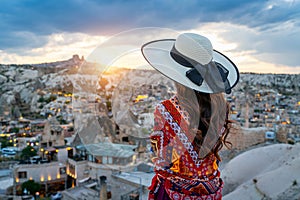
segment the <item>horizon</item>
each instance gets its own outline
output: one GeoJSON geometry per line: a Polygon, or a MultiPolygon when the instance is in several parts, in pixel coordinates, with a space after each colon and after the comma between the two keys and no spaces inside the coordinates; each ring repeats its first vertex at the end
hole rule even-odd
{"type": "MultiPolygon", "coordinates": [[[[11,63],[3,64],[5,63],[0,63],[0,65],[15,66],[21,67],[24,66],[28,65],[30,66],[48,64],[59,62],[63,62],[72,59],[72,57],[71,55],[69,59],[62,60],[58,60],[51,62],[32,63],[27,63],[21,64],[11,63]]],[[[265,75],[300,75],[300,72],[294,73],[283,73],[265,72],[266,73],[261,72],[257,72],[243,71],[244,72],[240,72],[240,74],[248,74],[265,75]]],[[[150,66],[142,66],[134,67],[118,66],[112,65],[114,66],[108,66],[108,68],[113,68],[128,69],[147,70],[156,70],[150,66]]],[[[97,62],[89,62],[91,63],[99,65],[101,65],[101,63],[97,62]]],[[[77,55],[79,54],[75,54],[72,56],[77,55]]],[[[55,66],[50,66],[53,67],[57,67],[55,66]]],[[[104,70],[104,71],[108,71],[109,69],[108,70],[104,70]]]]}
{"type": "MultiPolygon", "coordinates": [[[[142,31],[152,27],[159,29],[168,29],[178,33],[191,32],[203,35],[210,39],[214,48],[232,59],[238,67],[240,72],[292,74],[300,74],[300,66],[298,56],[300,49],[300,17],[298,13],[300,6],[300,0],[273,0],[262,2],[258,0],[252,1],[222,1],[218,0],[197,2],[193,1],[178,2],[162,1],[134,1],[130,2],[110,1],[103,1],[99,2],[94,0],[80,1],[65,0],[61,1],[55,0],[48,2],[33,0],[29,2],[24,0],[16,1],[3,0],[0,10],[1,21],[0,26],[0,64],[33,64],[63,60],[74,54],[79,54],[87,58],[100,46],[107,41],[123,33],[138,29],[142,31]]],[[[146,41],[150,41],[160,36],[157,34],[143,34],[134,32],[124,41],[128,44],[135,43],[136,39],[146,41]]]]}

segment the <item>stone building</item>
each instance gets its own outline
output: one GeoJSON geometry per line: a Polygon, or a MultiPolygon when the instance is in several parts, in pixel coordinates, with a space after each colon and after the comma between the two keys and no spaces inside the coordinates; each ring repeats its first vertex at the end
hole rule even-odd
{"type": "Polygon", "coordinates": [[[252,128],[246,128],[239,126],[233,126],[233,127],[230,132],[227,140],[232,143],[232,149],[243,150],[244,150],[254,145],[260,144],[265,142],[265,133],[267,130],[268,129],[264,127],[252,128]]]}
{"type": "Polygon", "coordinates": [[[42,185],[41,194],[43,196],[48,195],[46,194],[50,193],[65,189],[66,183],[66,165],[62,163],[58,162],[50,162],[52,163],[34,164],[19,164],[14,166],[13,170],[14,186],[12,186],[16,189],[17,188],[23,183],[29,180],[32,180],[42,185]]]}
{"type": "MultiPolygon", "coordinates": [[[[106,141],[94,144],[78,145],[76,147],[76,154],[73,158],[69,158],[67,164],[66,171],[68,176],[67,178],[68,182],[72,183],[72,186],[79,186],[83,180],[90,179],[98,182],[101,176],[105,176],[107,179],[107,183],[111,185],[112,181],[112,175],[121,171],[125,171],[129,172],[133,170],[136,166],[137,152],[136,153],[137,145],[132,145],[120,144],[112,143],[106,140],[106,141]]],[[[116,192],[117,188],[111,188],[114,192],[114,196],[121,195],[116,192]]],[[[128,192],[132,190],[132,188],[129,188],[123,191],[124,193],[128,192]]],[[[66,199],[74,199],[72,195],[67,195],[70,196],[66,199]]],[[[99,194],[97,198],[99,199],[99,194]]]]}
{"type": "Polygon", "coordinates": [[[52,146],[61,146],[65,145],[63,130],[63,129],[58,122],[55,117],[51,117],[53,118],[48,119],[48,121],[46,122],[44,130],[42,134],[41,141],[41,147],[44,148],[48,148],[52,146]]]}

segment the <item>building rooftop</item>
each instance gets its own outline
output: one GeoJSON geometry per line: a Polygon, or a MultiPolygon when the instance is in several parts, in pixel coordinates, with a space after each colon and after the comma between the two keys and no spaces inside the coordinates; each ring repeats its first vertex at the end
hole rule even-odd
{"type": "Polygon", "coordinates": [[[125,181],[127,181],[133,183],[137,185],[141,185],[147,187],[151,185],[152,178],[153,178],[155,174],[154,172],[148,173],[136,171],[137,172],[131,172],[127,173],[123,172],[116,174],[113,175],[113,177],[121,179],[125,181]]]}
{"type": "Polygon", "coordinates": [[[99,199],[99,191],[93,189],[88,187],[89,186],[76,186],[78,187],[71,188],[67,190],[63,191],[63,196],[68,199],[99,199]]]}
{"type": "Polygon", "coordinates": [[[99,142],[101,143],[92,144],[80,145],[76,146],[77,149],[82,150],[86,149],[89,153],[95,156],[107,156],[121,158],[127,158],[132,156],[137,153],[134,152],[134,151],[137,147],[137,145],[133,145],[119,144],[108,142],[99,142]]]}

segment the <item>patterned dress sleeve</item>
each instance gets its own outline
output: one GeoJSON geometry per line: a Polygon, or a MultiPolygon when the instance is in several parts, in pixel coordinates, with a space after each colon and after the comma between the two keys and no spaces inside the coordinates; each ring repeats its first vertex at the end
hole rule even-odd
{"type": "Polygon", "coordinates": [[[159,111],[157,106],[154,112],[154,124],[153,131],[150,136],[151,146],[152,152],[153,150],[153,155],[152,159],[154,162],[154,160],[162,157],[161,152],[163,144],[163,137],[164,119],[160,112],[159,111]]]}

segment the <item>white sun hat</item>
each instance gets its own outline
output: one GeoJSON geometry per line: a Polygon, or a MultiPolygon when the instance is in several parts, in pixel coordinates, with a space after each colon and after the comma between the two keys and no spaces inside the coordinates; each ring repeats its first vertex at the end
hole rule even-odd
{"type": "Polygon", "coordinates": [[[239,72],[235,64],[227,57],[221,53],[213,49],[210,40],[203,36],[192,33],[184,33],[179,35],[176,39],[170,39],[154,40],[143,45],[141,49],[144,57],[151,66],[167,77],[183,85],[200,92],[209,93],[217,93],[224,92],[228,94],[231,93],[231,89],[236,85],[239,79],[239,72]]]}

